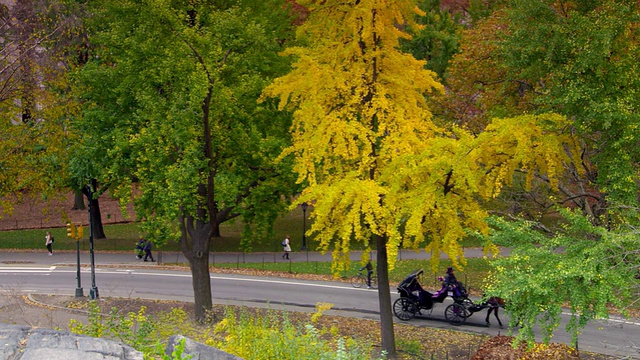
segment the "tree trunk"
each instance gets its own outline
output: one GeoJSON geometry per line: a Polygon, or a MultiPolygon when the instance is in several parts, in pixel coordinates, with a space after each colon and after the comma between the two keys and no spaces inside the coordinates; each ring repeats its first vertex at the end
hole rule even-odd
{"type": "Polygon", "coordinates": [[[101,217],[101,213],[99,203],[99,199],[90,199],[91,203],[91,210],[92,214],[91,214],[93,222],[92,225],[93,235],[94,239],[103,239],[107,237],[105,235],[101,217]]]}
{"type": "Polygon", "coordinates": [[[92,179],[90,189],[88,185],[81,190],[87,198],[89,203],[89,210],[90,212],[89,217],[93,222],[89,225],[93,227],[92,228],[93,239],[102,239],[106,238],[101,218],[101,214],[99,205],[99,201],[96,197],[94,200],[94,196],[97,192],[97,181],[94,179],[92,179]]]}
{"type": "Polygon", "coordinates": [[[83,193],[81,189],[78,189],[74,191],[74,204],[72,208],[72,210],[82,210],[86,209],[84,201],[84,198],[83,193]]]}
{"type": "Polygon", "coordinates": [[[182,236],[181,234],[180,247],[182,252],[189,262],[192,275],[192,284],[194,292],[194,311],[195,320],[200,323],[205,323],[208,319],[212,306],[211,281],[209,267],[209,253],[210,249],[209,244],[211,237],[212,222],[205,223],[200,220],[196,220],[191,216],[181,216],[180,219],[182,236]]]}
{"type": "Polygon", "coordinates": [[[213,224],[212,229],[212,237],[216,238],[220,238],[221,236],[220,227],[220,223],[217,221],[213,224]]]}
{"type": "Polygon", "coordinates": [[[206,254],[202,253],[191,254],[190,266],[192,275],[192,284],[194,291],[195,317],[196,321],[200,323],[204,323],[210,314],[212,307],[211,285],[209,267],[209,255],[208,252],[206,254]]]}
{"type": "Polygon", "coordinates": [[[380,318],[382,345],[382,349],[387,352],[388,358],[396,358],[394,327],[388,272],[388,257],[386,247],[386,238],[378,235],[373,235],[377,249],[377,261],[378,283],[378,291],[380,314],[380,318]]]}

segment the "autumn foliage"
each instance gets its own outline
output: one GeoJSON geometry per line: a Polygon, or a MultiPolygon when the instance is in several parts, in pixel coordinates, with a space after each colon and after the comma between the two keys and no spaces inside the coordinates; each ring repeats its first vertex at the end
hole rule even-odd
{"type": "Polygon", "coordinates": [[[575,360],[580,359],[576,350],[563,344],[554,343],[547,345],[538,343],[534,345],[532,349],[527,349],[527,344],[523,342],[516,347],[513,346],[514,342],[514,337],[498,335],[486,341],[480,348],[471,358],[471,360],[508,360],[512,359],[527,360],[541,360],[545,359],[564,360],[575,360]]]}

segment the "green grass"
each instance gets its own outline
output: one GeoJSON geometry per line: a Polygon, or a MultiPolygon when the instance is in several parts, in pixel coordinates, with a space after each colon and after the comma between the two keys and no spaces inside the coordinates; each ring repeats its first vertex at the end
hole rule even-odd
{"type": "MultiPolygon", "coordinates": [[[[239,263],[216,263],[215,268],[242,269],[253,269],[258,270],[287,272],[299,274],[332,275],[330,262],[279,262],[245,263],[237,262],[239,263]]],[[[423,286],[433,289],[438,287],[440,282],[436,278],[444,275],[447,267],[451,266],[451,261],[447,259],[441,259],[438,268],[435,273],[431,271],[431,263],[427,260],[398,260],[393,270],[389,272],[390,283],[396,284],[403,280],[408,274],[417,269],[422,268],[424,271],[421,281],[423,286]]],[[[456,275],[459,281],[465,283],[468,290],[476,289],[477,290],[484,287],[483,282],[490,269],[489,260],[481,258],[471,258],[467,260],[467,265],[463,271],[456,271],[456,275]]],[[[347,278],[355,274],[360,266],[359,261],[352,263],[352,270],[339,274],[342,278],[347,278]]]]}
{"type": "MultiPolygon", "coordinates": [[[[45,236],[47,231],[50,231],[55,240],[54,245],[54,250],[74,250],[76,247],[76,240],[67,237],[66,228],[44,228],[42,229],[35,229],[4,231],[0,232],[0,248],[5,249],[41,249],[45,248],[45,236]]],[[[129,251],[133,249],[140,233],[136,223],[122,224],[108,225],[104,227],[107,239],[94,240],[94,250],[116,250],[129,251]]],[[[80,240],[80,246],[82,250],[89,250],[89,231],[88,227],[84,227],[84,238],[80,240]]],[[[162,248],[166,250],[178,250],[177,243],[174,243],[162,248]]]]}
{"type": "MultiPolygon", "coordinates": [[[[36,229],[0,231],[0,249],[43,249],[46,232],[50,230],[55,239],[54,250],[75,250],[77,241],[66,236],[66,228],[43,228],[36,229]]],[[[294,210],[278,219],[274,225],[274,237],[270,239],[257,240],[252,243],[249,252],[281,252],[281,241],[288,233],[291,237],[292,248],[299,248],[302,240],[303,226],[302,211],[294,210]]],[[[121,224],[104,225],[106,239],[95,239],[94,244],[94,250],[111,251],[130,251],[134,248],[139,236],[144,235],[140,230],[137,223],[125,223],[121,224]]],[[[222,237],[213,240],[211,248],[212,252],[232,252],[243,251],[240,242],[240,236],[244,225],[238,221],[221,224],[221,231],[222,237]]],[[[180,250],[177,242],[172,242],[159,246],[155,246],[155,250],[174,251],[180,250]]],[[[81,250],[89,250],[89,228],[84,226],[84,238],[80,242],[81,250]]],[[[479,242],[474,239],[466,239],[461,244],[466,247],[479,246],[479,242]]],[[[316,249],[313,237],[307,237],[307,242],[310,250],[316,249]]],[[[308,218],[305,226],[308,230],[311,222],[308,218]]],[[[362,250],[355,245],[353,250],[362,250]]]]}

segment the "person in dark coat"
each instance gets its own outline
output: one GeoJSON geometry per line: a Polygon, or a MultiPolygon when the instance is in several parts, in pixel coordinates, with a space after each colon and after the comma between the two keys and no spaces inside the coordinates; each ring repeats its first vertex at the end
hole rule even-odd
{"type": "Polygon", "coordinates": [[[136,245],[135,252],[136,250],[136,258],[138,259],[142,259],[145,252],[144,249],[146,242],[146,241],[144,238],[140,237],[136,245]]]}
{"type": "Polygon", "coordinates": [[[150,258],[151,260],[151,262],[155,262],[151,252],[152,245],[150,241],[148,240],[147,239],[144,248],[145,253],[144,260],[145,262],[149,261],[146,259],[150,258]]]}
{"type": "Polygon", "coordinates": [[[361,271],[365,269],[367,270],[367,287],[370,288],[371,288],[371,279],[373,272],[373,267],[371,263],[371,261],[368,261],[366,265],[359,269],[359,271],[361,271]]]}
{"type": "Polygon", "coordinates": [[[454,297],[467,296],[466,290],[463,285],[463,284],[459,282],[454,274],[453,268],[449,267],[445,276],[443,283],[443,285],[453,290],[454,294],[454,297]]]}
{"type": "Polygon", "coordinates": [[[444,280],[445,285],[457,286],[458,284],[457,278],[455,277],[454,272],[452,267],[448,267],[444,280]]]}

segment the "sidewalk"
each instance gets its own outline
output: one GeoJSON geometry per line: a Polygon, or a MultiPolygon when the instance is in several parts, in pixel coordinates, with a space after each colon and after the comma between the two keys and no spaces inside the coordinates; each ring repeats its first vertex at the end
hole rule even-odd
{"type": "MultiPolygon", "coordinates": [[[[280,252],[248,253],[235,252],[223,253],[209,253],[209,261],[212,266],[218,263],[246,263],[295,262],[328,262],[332,260],[331,253],[322,254],[314,251],[295,251],[290,254],[290,260],[282,259],[280,252]]],[[[28,265],[48,266],[73,264],[77,264],[77,253],[70,251],[58,251],[54,251],[54,255],[49,257],[46,251],[12,251],[0,250],[0,266],[15,265],[23,266],[28,265]]],[[[134,252],[115,252],[95,251],[94,256],[94,262],[97,267],[101,264],[108,265],[128,264],[133,265],[146,265],[150,266],[164,264],[189,263],[181,252],[154,251],[153,255],[156,262],[144,262],[136,258],[134,252]]],[[[398,257],[399,260],[429,260],[432,256],[423,251],[417,252],[410,250],[401,250],[398,257]]],[[[484,256],[481,248],[466,248],[464,257],[471,258],[476,258],[484,256]]],[[[90,264],[90,256],[88,251],[80,251],[80,264],[85,265],[90,264]]],[[[350,255],[351,261],[360,261],[363,251],[353,251],[350,255]]],[[[509,255],[508,249],[501,249],[501,255],[509,255]]],[[[370,256],[375,259],[375,250],[370,256]]]]}

